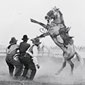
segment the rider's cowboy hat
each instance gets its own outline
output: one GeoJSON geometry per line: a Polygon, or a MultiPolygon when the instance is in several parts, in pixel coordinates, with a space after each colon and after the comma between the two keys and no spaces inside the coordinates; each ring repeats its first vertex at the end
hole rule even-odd
{"type": "Polygon", "coordinates": [[[16,44],[17,41],[15,37],[12,37],[9,43],[12,44],[16,44]]]}
{"type": "Polygon", "coordinates": [[[27,35],[23,35],[22,41],[23,40],[28,40],[29,39],[27,35]]]}

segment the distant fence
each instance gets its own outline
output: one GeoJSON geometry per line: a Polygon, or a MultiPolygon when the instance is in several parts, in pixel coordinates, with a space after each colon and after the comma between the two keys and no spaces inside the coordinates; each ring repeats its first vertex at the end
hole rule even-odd
{"type": "Polygon", "coordinates": [[[0,56],[5,56],[6,55],[6,51],[4,50],[0,50],[0,56]]]}
{"type": "MultiPolygon", "coordinates": [[[[39,53],[40,56],[49,56],[62,57],[62,50],[58,49],[51,48],[47,48],[45,47],[44,49],[40,49],[38,53],[39,53]]],[[[85,50],[77,49],[76,50],[80,55],[81,57],[85,58],[85,50]]],[[[6,51],[4,50],[0,50],[0,57],[2,55],[6,55],[6,51]]]]}
{"type": "Polygon", "coordinates": [[[6,52],[0,52],[0,54],[6,54],[6,52]]]}

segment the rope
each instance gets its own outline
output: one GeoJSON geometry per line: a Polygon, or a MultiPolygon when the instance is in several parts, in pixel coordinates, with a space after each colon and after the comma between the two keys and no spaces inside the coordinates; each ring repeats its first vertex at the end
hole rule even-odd
{"type": "Polygon", "coordinates": [[[44,28],[40,28],[39,31],[42,33],[46,33],[46,30],[44,28]]]}

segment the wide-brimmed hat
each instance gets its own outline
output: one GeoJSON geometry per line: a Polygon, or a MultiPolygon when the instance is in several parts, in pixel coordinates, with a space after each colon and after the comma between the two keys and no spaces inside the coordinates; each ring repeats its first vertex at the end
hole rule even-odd
{"type": "Polygon", "coordinates": [[[23,40],[28,40],[29,39],[27,35],[23,35],[22,41],[23,40]]]}
{"type": "Polygon", "coordinates": [[[15,44],[17,41],[15,37],[12,37],[9,43],[11,44],[15,44]]]}
{"type": "Polygon", "coordinates": [[[38,45],[42,43],[40,41],[39,38],[33,38],[35,39],[31,39],[31,40],[33,44],[38,45]]]}

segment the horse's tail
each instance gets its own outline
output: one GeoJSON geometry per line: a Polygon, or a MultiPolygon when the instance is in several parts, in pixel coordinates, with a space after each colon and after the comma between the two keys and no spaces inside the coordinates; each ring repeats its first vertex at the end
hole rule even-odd
{"type": "Polygon", "coordinates": [[[82,64],[80,65],[84,65],[84,61],[82,57],[76,52],[76,54],[75,52],[77,60],[82,64]]]}
{"type": "Polygon", "coordinates": [[[80,61],[80,55],[76,52],[75,52],[77,60],[80,61]]]}

